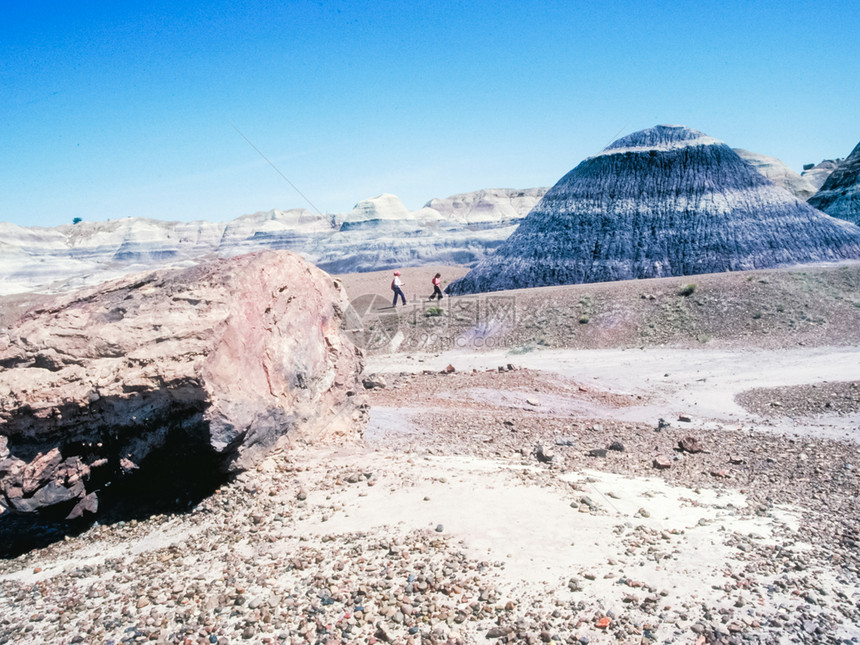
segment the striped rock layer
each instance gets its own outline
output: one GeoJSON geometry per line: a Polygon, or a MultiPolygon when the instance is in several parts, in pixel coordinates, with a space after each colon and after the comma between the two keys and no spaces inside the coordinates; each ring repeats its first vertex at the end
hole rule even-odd
{"type": "Polygon", "coordinates": [[[725,144],[702,133],[682,126],[657,126],[621,138],[596,155],[585,160],[553,186],[503,245],[460,280],[449,285],[449,293],[459,294],[532,287],[756,269],[817,261],[831,261],[860,257],[860,228],[822,213],[771,183],[725,144]]]}
{"type": "Polygon", "coordinates": [[[819,190],[809,201],[810,204],[830,215],[860,225],[860,142],[849,156],[838,165],[819,190]]]}

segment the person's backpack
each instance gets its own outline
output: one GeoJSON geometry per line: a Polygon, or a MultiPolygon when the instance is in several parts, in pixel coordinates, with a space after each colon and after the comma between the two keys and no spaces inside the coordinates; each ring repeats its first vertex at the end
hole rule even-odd
{"type": "Polygon", "coordinates": [[[391,290],[394,291],[395,289],[395,283],[394,278],[391,283],[391,290]]]}

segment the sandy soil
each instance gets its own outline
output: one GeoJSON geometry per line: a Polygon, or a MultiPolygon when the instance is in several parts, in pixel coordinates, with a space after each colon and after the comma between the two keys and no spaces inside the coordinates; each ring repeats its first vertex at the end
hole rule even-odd
{"type": "MultiPolygon", "coordinates": [[[[365,326],[353,338],[371,354],[421,351],[440,352],[456,349],[529,351],[542,348],[609,349],[651,347],[780,349],[799,346],[860,345],[860,261],[839,264],[759,271],[550,287],[446,298],[440,303],[428,302],[423,295],[407,290],[408,305],[390,308],[389,274],[364,274],[342,278],[365,326]]],[[[420,284],[428,282],[434,268],[418,274],[420,284]]],[[[455,268],[438,268],[444,277],[455,278],[455,268]]],[[[407,287],[416,279],[404,270],[407,287]]]]}

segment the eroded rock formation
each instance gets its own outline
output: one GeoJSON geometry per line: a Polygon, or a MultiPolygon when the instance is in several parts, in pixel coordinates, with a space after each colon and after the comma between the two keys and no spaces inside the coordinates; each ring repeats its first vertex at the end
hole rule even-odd
{"type": "Polygon", "coordinates": [[[821,188],[827,179],[844,159],[841,157],[836,159],[826,159],[816,164],[809,164],[805,165],[801,177],[805,179],[812,184],[816,192],[821,188]]]}
{"type": "Polygon", "coordinates": [[[860,225],[860,143],[858,143],[849,156],[840,163],[824,183],[819,191],[809,200],[810,204],[834,217],[855,223],[860,225]]]}
{"type": "Polygon", "coordinates": [[[101,490],[132,473],[171,478],[171,472],[152,472],[155,455],[168,451],[180,460],[206,458],[211,467],[225,472],[249,467],[284,437],[307,441],[327,437],[358,437],[366,414],[357,396],[362,356],[341,331],[347,297],[337,281],[290,252],[269,251],[198,265],[191,268],[138,274],[56,299],[28,313],[0,338],[0,514],[49,511],[56,517],[76,517],[97,509],[101,490]]]}
{"type": "Polygon", "coordinates": [[[757,153],[738,148],[732,149],[745,161],[751,165],[760,173],[777,186],[783,187],[796,197],[804,201],[808,200],[817,191],[818,186],[814,185],[811,180],[794,171],[778,158],[757,153]]]}
{"type": "Polygon", "coordinates": [[[556,285],[755,269],[817,261],[828,261],[860,257],[860,228],[824,214],[771,183],[724,143],[684,126],[657,126],[621,138],[568,173],[543,198],[495,253],[478,263],[472,271],[448,287],[449,293],[456,294],[556,285]]]}
{"type": "Polygon", "coordinates": [[[52,228],[19,226],[0,221],[0,296],[34,290],[67,291],[148,269],[163,268],[171,264],[199,262],[208,256],[228,257],[259,250],[288,250],[305,257],[324,270],[336,274],[432,264],[474,264],[504,241],[545,192],[546,188],[524,189],[490,189],[433,200],[417,211],[409,211],[395,195],[385,194],[361,201],[348,213],[322,215],[305,209],[275,210],[246,215],[226,223],[205,222],[171,222],[140,218],[126,218],[104,222],[84,222],[52,228]]]}

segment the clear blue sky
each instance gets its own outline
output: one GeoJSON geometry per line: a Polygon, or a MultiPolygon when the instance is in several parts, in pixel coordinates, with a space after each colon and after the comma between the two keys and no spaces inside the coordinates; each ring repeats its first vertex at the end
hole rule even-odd
{"type": "Polygon", "coordinates": [[[348,211],[356,201],[385,192],[397,194],[413,210],[429,199],[483,188],[552,185],[570,169],[620,135],[661,123],[684,124],[742,148],[778,157],[799,172],[803,163],[847,155],[860,139],[860,4],[856,0],[635,2],[530,0],[485,2],[254,2],[54,2],[1,0],[0,5],[0,221],[49,226],[71,222],[74,217],[96,221],[136,215],[171,220],[227,220],[249,212],[308,205],[236,132],[237,127],[323,212],[348,211]]]}

